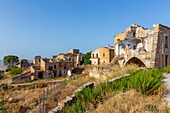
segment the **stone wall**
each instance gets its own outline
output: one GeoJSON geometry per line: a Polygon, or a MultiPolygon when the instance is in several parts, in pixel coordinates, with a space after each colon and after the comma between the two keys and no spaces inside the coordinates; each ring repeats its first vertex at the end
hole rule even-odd
{"type": "Polygon", "coordinates": [[[159,37],[157,45],[157,50],[156,54],[157,56],[155,62],[156,60],[155,66],[161,68],[167,65],[170,65],[170,28],[162,25],[159,25],[158,28],[159,28],[158,31],[159,29],[158,33],[159,37]],[[166,63],[166,56],[168,56],[168,60],[166,65],[166,63]],[[165,43],[168,43],[168,47],[165,47],[165,43]],[[166,36],[168,40],[165,39],[166,36]]]}
{"type": "Polygon", "coordinates": [[[8,83],[11,84],[15,84],[27,82],[31,80],[31,76],[34,76],[34,73],[27,72],[22,74],[21,74],[17,76],[13,77],[10,79],[9,79],[8,83]]]}
{"type": "MultiPolygon", "coordinates": [[[[144,67],[151,68],[156,67],[161,68],[170,64],[170,59],[169,55],[170,51],[170,28],[159,24],[155,24],[152,29],[144,28],[138,25],[134,24],[132,26],[128,27],[124,33],[125,33],[125,36],[123,40],[120,39],[119,41],[114,44],[115,46],[115,56],[114,60],[117,60],[120,66],[124,66],[135,58],[139,60],[136,63],[138,63],[140,61],[146,66],[144,67]],[[169,47],[165,48],[165,42],[166,44],[165,38],[166,36],[169,37],[168,40],[168,46],[169,47]]],[[[116,62],[117,61],[112,61],[112,62],[116,62]]],[[[118,39],[117,35],[116,38],[117,39],[118,39]]]]}

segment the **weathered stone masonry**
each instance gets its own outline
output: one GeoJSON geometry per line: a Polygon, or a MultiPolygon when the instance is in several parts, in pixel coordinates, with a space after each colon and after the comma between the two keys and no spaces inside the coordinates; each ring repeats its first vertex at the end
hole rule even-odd
{"type": "Polygon", "coordinates": [[[136,24],[133,24],[125,30],[125,32],[119,34],[114,37],[114,44],[115,56],[113,60],[112,61],[113,64],[117,63],[122,67],[130,63],[135,63],[148,68],[154,68],[152,67],[162,68],[162,67],[170,65],[170,28],[166,26],[159,24],[155,24],[154,23],[153,28],[145,28],[140,26],[136,24]]]}

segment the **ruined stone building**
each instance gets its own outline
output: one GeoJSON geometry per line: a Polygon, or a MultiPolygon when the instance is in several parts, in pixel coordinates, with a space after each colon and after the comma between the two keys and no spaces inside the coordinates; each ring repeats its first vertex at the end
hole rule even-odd
{"type": "Polygon", "coordinates": [[[33,61],[37,61],[39,62],[34,62],[36,63],[31,66],[30,67],[31,73],[34,73],[34,75],[36,79],[41,78],[49,78],[58,76],[67,75],[67,71],[70,70],[72,70],[74,67],[74,62],[61,60],[56,60],[55,57],[51,59],[38,57],[35,57],[33,61]]]}
{"type": "Polygon", "coordinates": [[[17,64],[18,67],[24,69],[24,70],[29,68],[30,64],[28,61],[29,60],[23,59],[19,60],[19,62],[17,64]]]}
{"type": "Polygon", "coordinates": [[[79,50],[80,49],[71,49],[69,52],[69,53],[78,54],[80,53],[79,50]]]}
{"type": "Polygon", "coordinates": [[[81,61],[82,61],[83,55],[83,54],[79,52],[79,49],[72,49],[68,52],[70,53],[62,53],[56,56],[53,56],[54,59],[58,60],[62,60],[67,61],[74,62],[74,67],[78,67],[79,66],[81,61]]]}
{"type": "Polygon", "coordinates": [[[114,48],[110,46],[108,47],[100,47],[92,52],[91,54],[91,58],[90,58],[92,66],[93,65],[108,64],[109,64],[114,57],[114,48]]]}
{"type": "Polygon", "coordinates": [[[64,53],[54,56],[50,59],[46,58],[41,58],[41,56],[36,56],[32,61],[33,65],[30,68],[32,74],[33,72],[36,79],[41,78],[47,78],[54,77],[58,76],[67,75],[67,71],[69,70],[73,71],[72,70],[75,68],[80,65],[80,61],[82,60],[83,54],[78,52],[80,51],[77,49],[71,49],[69,53],[64,54],[64,53]]]}
{"type": "Polygon", "coordinates": [[[170,65],[170,28],[166,26],[159,24],[155,24],[154,23],[153,28],[145,28],[136,24],[133,24],[124,31],[125,32],[120,33],[114,37],[114,42],[115,56],[113,60],[112,61],[113,64],[119,64],[120,66],[124,66],[127,64],[134,63],[140,65],[140,66],[144,66],[148,68],[151,68],[155,67],[160,68],[170,65]]]}

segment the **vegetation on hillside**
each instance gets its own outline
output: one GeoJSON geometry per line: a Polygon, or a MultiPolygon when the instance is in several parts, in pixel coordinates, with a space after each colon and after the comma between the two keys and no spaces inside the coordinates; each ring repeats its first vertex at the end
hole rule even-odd
{"type": "Polygon", "coordinates": [[[23,69],[21,68],[15,67],[13,67],[8,70],[10,75],[13,77],[13,76],[23,73],[23,69]]]}
{"type": "Polygon", "coordinates": [[[83,58],[81,62],[81,64],[82,64],[86,65],[91,64],[91,59],[90,61],[91,56],[91,52],[87,52],[83,57],[83,58]]]}
{"type": "MultiPolygon", "coordinates": [[[[63,109],[63,112],[67,112],[67,111],[71,113],[72,111],[79,112],[77,111],[83,112],[87,112],[91,113],[93,112],[89,110],[96,110],[98,111],[93,113],[103,113],[102,109],[107,108],[109,110],[113,109],[118,111],[120,113],[128,112],[130,107],[131,108],[135,108],[135,110],[139,110],[141,106],[142,108],[140,109],[145,109],[154,110],[151,112],[155,112],[155,110],[160,109],[159,106],[164,107],[163,99],[160,94],[160,92],[161,88],[154,91],[154,93],[148,93],[149,91],[154,89],[150,88],[148,89],[147,85],[143,88],[148,90],[144,90],[139,91],[140,87],[139,89],[133,88],[132,90],[133,85],[131,84],[130,86],[130,81],[134,80],[131,77],[140,75],[138,74],[141,73],[145,73],[145,71],[146,71],[149,76],[151,76],[150,78],[154,77],[156,75],[153,73],[158,73],[157,77],[158,75],[159,77],[158,69],[149,70],[144,70],[141,72],[135,71],[131,71],[129,70],[134,70],[138,67],[130,65],[123,68],[121,68],[117,66],[108,66],[112,71],[109,73],[113,76],[109,76],[108,79],[114,78],[125,74],[130,72],[132,76],[126,77],[123,79],[115,81],[116,82],[108,83],[106,82],[100,85],[93,89],[88,89],[87,91],[83,90],[82,94],[81,92],[77,94],[76,93],[76,98],[79,98],[79,101],[76,101],[70,105],[66,105],[68,106],[63,109]],[[104,104],[112,98],[111,102],[112,102],[114,106],[111,106],[111,104],[106,104],[105,108],[103,105],[104,104]],[[132,95],[131,99],[129,97],[132,95]],[[140,93],[143,91],[144,93],[140,93]],[[87,100],[86,96],[88,96],[87,100]],[[101,109],[99,109],[100,106],[101,109]]],[[[38,112],[38,107],[37,107],[39,96],[45,89],[46,91],[46,87],[40,88],[36,86],[33,85],[33,86],[14,88],[9,89],[5,91],[1,90],[0,92],[0,101],[2,100],[1,99],[8,100],[2,104],[0,104],[1,107],[2,105],[3,112],[8,112],[12,111],[15,113],[20,113],[21,111],[28,112],[38,112]],[[8,101],[11,97],[13,101],[11,102],[8,101]]],[[[66,96],[70,95],[79,87],[83,84],[88,82],[93,81],[97,82],[97,80],[93,78],[88,77],[89,75],[89,70],[91,70],[92,66],[86,66],[85,71],[84,69],[83,74],[76,74],[78,75],[71,77],[67,82],[66,80],[63,84],[61,81],[59,88],[55,90],[57,91],[52,92],[45,102],[45,106],[47,111],[48,111],[57,106],[57,102],[58,102],[66,98],[66,96]]],[[[162,68],[160,72],[165,72],[162,68]]],[[[105,112],[107,113],[107,109],[105,112]]],[[[43,81],[46,82],[47,80],[43,81]]]]}
{"type": "Polygon", "coordinates": [[[0,98],[0,113],[5,113],[7,111],[7,107],[3,105],[8,101],[2,98],[0,98]]]}
{"type": "Polygon", "coordinates": [[[168,66],[163,68],[162,67],[161,72],[166,73],[170,73],[170,66],[168,66]]]}
{"type": "Polygon", "coordinates": [[[145,95],[150,95],[157,94],[162,88],[162,81],[161,83],[162,77],[162,72],[158,69],[152,69],[150,70],[143,70],[132,72],[131,73],[132,76],[124,77],[121,79],[116,81],[110,82],[106,82],[101,84],[94,88],[89,88],[83,89],[83,91],[77,93],[76,96],[76,102],[71,105],[72,106],[68,105],[63,109],[63,112],[69,113],[73,113],[77,112],[77,113],[81,112],[85,112],[91,105],[95,108],[97,107],[98,103],[102,101],[108,93],[110,93],[124,92],[130,89],[134,89],[139,92],[140,92],[145,95]]]}
{"type": "Polygon", "coordinates": [[[99,103],[96,109],[91,109],[85,112],[88,113],[167,113],[167,103],[164,99],[163,96],[164,92],[160,92],[159,94],[155,95],[150,95],[148,96],[144,95],[140,92],[138,92],[132,89],[129,90],[125,92],[119,92],[119,93],[115,95],[116,94],[110,94],[112,93],[107,94],[107,99],[99,103]]]}
{"type": "Polygon", "coordinates": [[[12,67],[16,65],[16,62],[17,64],[19,60],[18,56],[12,55],[7,55],[9,56],[5,56],[3,59],[4,65],[5,65],[9,68],[10,67],[12,67]]]}

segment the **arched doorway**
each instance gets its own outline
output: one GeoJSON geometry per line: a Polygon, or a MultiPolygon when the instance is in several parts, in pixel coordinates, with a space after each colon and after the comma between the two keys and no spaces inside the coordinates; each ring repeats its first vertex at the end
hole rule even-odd
{"type": "Polygon", "coordinates": [[[132,58],[128,60],[125,64],[125,66],[129,64],[135,64],[139,66],[140,67],[146,67],[144,63],[139,59],[135,57],[132,57],[132,58]]]}

